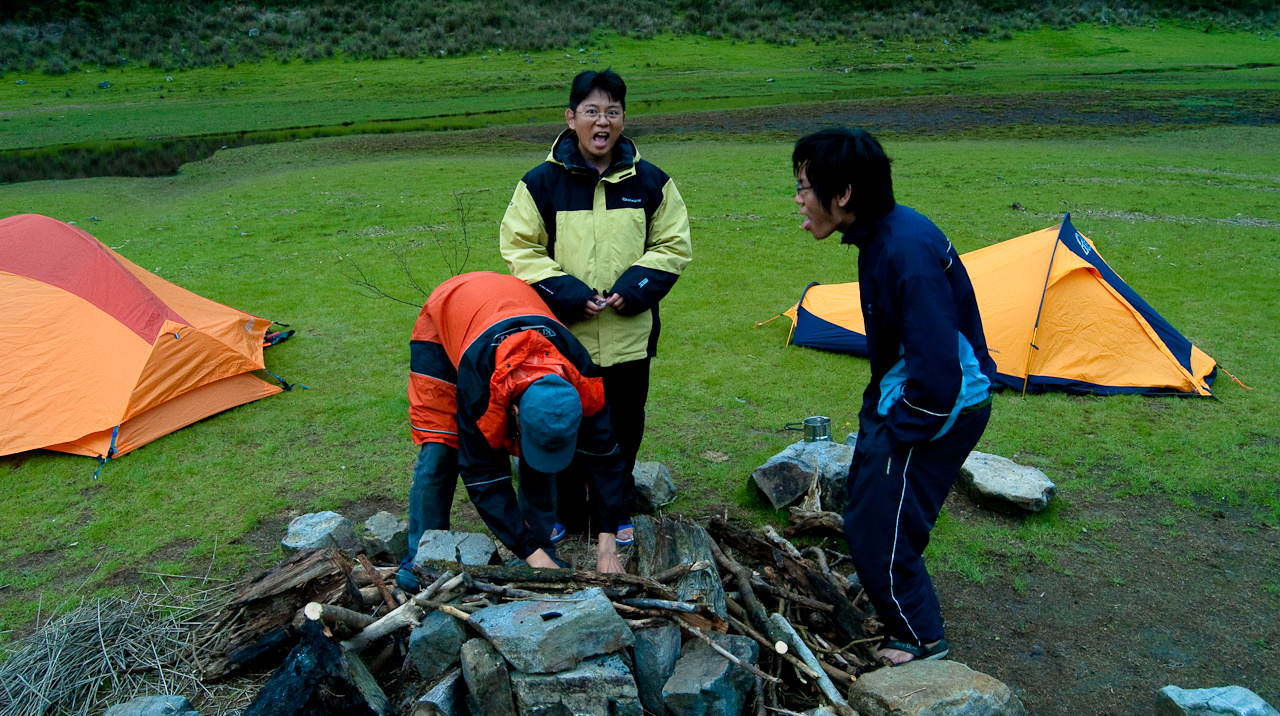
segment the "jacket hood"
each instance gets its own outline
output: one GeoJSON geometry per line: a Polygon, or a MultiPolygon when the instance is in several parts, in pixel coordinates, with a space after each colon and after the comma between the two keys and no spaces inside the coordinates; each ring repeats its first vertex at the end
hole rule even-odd
{"type": "MultiPolygon", "coordinates": [[[[595,169],[587,165],[577,146],[576,133],[571,129],[566,128],[555,140],[546,161],[562,165],[571,172],[597,174],[595,169]]],[[[622,171],[633,168],[640,158],[639,152],[632,140],[625,136],[620,136],[613,150],[613,160],[609,169],[604,176],[608,178],[622,171]]]]}

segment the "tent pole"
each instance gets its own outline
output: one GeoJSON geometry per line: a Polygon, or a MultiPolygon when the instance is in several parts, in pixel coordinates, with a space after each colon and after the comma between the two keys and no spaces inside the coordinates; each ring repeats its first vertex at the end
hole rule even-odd
{"type": "MultiPolygon", "coordinates": [[[[1049,264],[1046,270],[1046,277],[1043,286],[1032,335],[1029,345],[1027,358],[1024,367],[1024,382],[1021,397],[1025,398],[1029,383],[1030,367],[1033,350],[1038,350],[1035,344],[1048,284],[1051,276],[1052,265],[1056,256],[1056,250],[1061,240],[1061,228],[1059,235],[1056,237],[1049,264]]],[[[1064,218],[1063,226],[1069,219],[1069,213],[1064,218]]]]}

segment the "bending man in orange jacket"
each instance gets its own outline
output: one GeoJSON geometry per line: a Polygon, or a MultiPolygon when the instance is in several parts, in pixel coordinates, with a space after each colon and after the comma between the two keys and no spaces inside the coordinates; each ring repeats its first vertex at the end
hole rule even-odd
{"type": "Polygon", "coordinates": [[[497,539],[533,567],[557,568],[550,537],[556,514],[555,475],[576,461],[589,477],[595,523],[600,525],[597,572],[623,572],[616,553],[617,524],[628,515],[624,501],[625,463],[610,425],[602,381],[587,351],[547,308],[534,289],[515,277],[489,272],[474,272],[452,278],[433,290],[414,327],[411,339],[410,418],[414,442],[421,446],[410,494],[409,556],[403,561],[399,579],[407,589],[415,586],[411,568],[421,534],[428,529],[448,529],[450,508],[459,472],[476,508],[497,539]],[[520,456],[520,503],[512,487],[509,454],[520,456]]]}

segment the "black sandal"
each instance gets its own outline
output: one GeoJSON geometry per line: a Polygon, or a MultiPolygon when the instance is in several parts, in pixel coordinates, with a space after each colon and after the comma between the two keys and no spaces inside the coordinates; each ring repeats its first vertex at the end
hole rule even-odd
{"type": "Polygon", "coordinates": [[[892,649],[905,652],[912,655],[912,659],[891,666],[898,666],[916,661],[940,660],[946,657],[949,653],[949,643],[944,639],[939,640],[932,648],[922,644],[918,645],[894,639],[888,639],[880,644],[879,650],[892,649]]]}

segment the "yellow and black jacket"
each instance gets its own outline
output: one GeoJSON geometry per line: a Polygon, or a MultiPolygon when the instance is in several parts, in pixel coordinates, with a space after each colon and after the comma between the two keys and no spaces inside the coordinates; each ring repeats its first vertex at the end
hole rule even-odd
{"type": "Polygon", "coordinates": [[[604,367],[654,356],[660,328],[657,303],[667,294],[691,259],[689,222],[684,201],[669,176],[640,157],[632,140],[622,136],[615,147],[613,164],[603,178],[581,158],[572,129],[560,134],[545,162],[527,173],[518,185],[501,224],[499,248],[513,275],[536,288],[558,319],[567,325],[598,365],[604,367]],[[623,311],[606,310],[591,319],[582,318],[587,301],[596,293],[620,293],[625,303],[623,311]]]}

